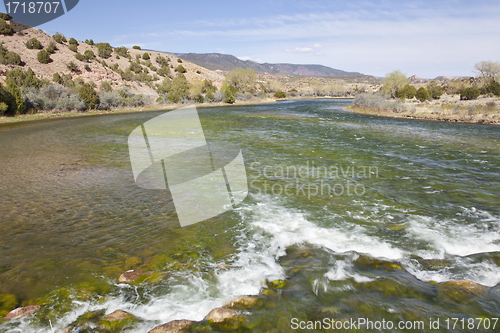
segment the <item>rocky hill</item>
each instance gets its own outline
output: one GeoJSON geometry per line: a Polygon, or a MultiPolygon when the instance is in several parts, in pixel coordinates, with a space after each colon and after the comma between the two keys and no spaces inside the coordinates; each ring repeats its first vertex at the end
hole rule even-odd
{"type": "Polygon", "coordinates": [[[229,71],[234,68],[238,67],[255,69],[254,70],[259,73],[276,73],[292,75],[317,76],[357,75],[362,74],[357,72],[348,72],[321,65],[305,64],[306,65],[298,64],[278,63],[274,64],[270,63],[259,63],[248,60],[242,60],[232,55],[216,53],[208,53],[204,54],[194,53],[172,53],[175,55],[211,70],[216,70],[229,71]]]}
{"type": "MultiPolygon", "coordinates": [[[[70,74],[73,79],[80,78],[87,82],[93,81],[97,86],[103,81],[108,81],[114,85],[125,86],[132,92],[155,96],[154,83],[159,83],[164,79],[147,66],[147,62],[142,57],[146,50],[126,49],[131,58],[117,56],[114,51],[109,58],[98,57],[98,47],[94,45],[89,45],[79,40],[78,53],[83,54],[87,50],[92,50],[97,57],[89,61],[80,61],[75,58],[76,53],[69,49],[69,42],[61,43],[56,43],[56,52],[50,55],[51,61],[46,64],[40,63],[36,57],[40,49],[27,49],[26,42],[32,38],[37,38],[45,48],[54,41],[53,37],[40,30],[23,26],[13,21],[7,21],[12,27],[14,32],[12,36],[6,35],[0,35],[0,42],[7,51],[17,53],[21,59],[22,65],[0,64],[0,82],[4,83],[6,71],[16,68],[26,69],[31,68],[38,78],[52,81],[54,73],[65,74],[70,74]],[[140,65],[144,71],[149,73],[154,79],[150,84],[134,81],[125,81],[120,74],[119,69],[125,72],[132,62],[136,62],[136,56],[140,56],[140,65]],[[77,69],[73,71],[69,70],[66,64],[72,61],[77,65],[77,69]]],[[[181,64],[186,70],[185,75],[188,80],[197,79],[203,80],[207,79],[212,81],[214,85],[221,86],[224,79],[222,75],[188,61],[179,62],[179,57],[172,55],[167,55],[171,73],[175,75],[174,68],[181,64]]],[[[155,60],[158,55],[165,57],[165,53],[153,51],[147,51],[150,57],[151,64],[158,69],[161,65],[155,60]]]]}

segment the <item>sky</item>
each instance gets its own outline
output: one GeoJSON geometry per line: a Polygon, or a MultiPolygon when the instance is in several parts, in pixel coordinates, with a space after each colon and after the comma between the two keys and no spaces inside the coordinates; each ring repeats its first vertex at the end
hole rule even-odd
{"type": "Polygon", "coordinates": [[[244,60],[274,63],[319,64],[338,69],[380,76],[397,69],[402,70],[407,76],[416,75],[423,78],[433,78],[440,75],[453,76],[472,76],[474,63],[484,60],[500,61],[500,1],[425,0],[417,1],[313,1],[265,1],[261,0],[247,1],[190,1],[81,0],[74,9],[63,16],[38,27],[50,34],[57,32],[79,40],[92,39],[96,42],[108,42],[113,46],[128,46],[138,45],[143,48],[168,52],[221,53],[230,54],[244,60]]]}

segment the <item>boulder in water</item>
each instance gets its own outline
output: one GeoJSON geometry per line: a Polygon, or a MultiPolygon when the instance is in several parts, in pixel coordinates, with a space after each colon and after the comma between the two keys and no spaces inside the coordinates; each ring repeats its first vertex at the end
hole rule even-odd
{"type": "Polygon", "coordinates": [[[173,320],[175,321],[168,322],[168,323],[157,326],[148,332],[149,333],[180,333],[189,331],[190,328],[193,324],[193,322],[188,320],[173,320]]]}
{"type": "Polygon", "coordinates": [[[17,308],[8,313],[5,317],[5,319],[15,319],[25,317],[31,314],[40,309],[40,305],[31,305],[29,306],[28,306],[17,308]]]}
{"type": "Polygon", "coordinates": [[[139,277],[143,275],[151,275],[154,273],[150,271],[132,270],[128,270],[119,277],[118,281],[124,283],[136,282],[139,277]]]}

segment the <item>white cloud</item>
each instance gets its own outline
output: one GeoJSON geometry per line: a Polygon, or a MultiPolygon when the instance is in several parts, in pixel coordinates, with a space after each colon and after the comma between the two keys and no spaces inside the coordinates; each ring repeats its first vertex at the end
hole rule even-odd
{"type": "Polygon", "coordinates": [[[314,48],[321,48],[322,47],[319,43],[315,43],[314,46],[314,48]]]}
{"type": "Polygon", "coordinates": [[[314,53],[314,50],[312,48],[308,47],[297,47],[291,50],[289,49],[284,50],[286,51],[284,52],[293,53],[314,53]]]}
{"type": "Polygon", "coordinates": [[[251,57],[247,56],[244,56],[240,57],[236,57],[239,59],[244,61],[251,60],[252,60],[251,57]]]}

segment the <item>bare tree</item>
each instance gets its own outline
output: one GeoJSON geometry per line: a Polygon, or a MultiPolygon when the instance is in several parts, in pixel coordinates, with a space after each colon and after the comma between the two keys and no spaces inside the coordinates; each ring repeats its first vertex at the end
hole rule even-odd
{"type": "Polygon", "coordinates": [[[474,67],[474,72],[478,74],[481,78],[482,76],[489,84],[492,80],[499,81],[500,71],[500,62],[486,61],[482,61],[477,63],[476,63],[474,67]]]}

